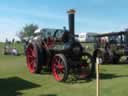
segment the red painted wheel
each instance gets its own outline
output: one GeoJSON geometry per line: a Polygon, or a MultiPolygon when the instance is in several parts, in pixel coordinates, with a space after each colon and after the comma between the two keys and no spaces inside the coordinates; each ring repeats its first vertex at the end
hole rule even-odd
{"type": "Polygon", "coordinates": [[[43,59],[41,55],[42,53],[39,49],[37,45],[35,44],[37,43],[32,43],[28,45],[26,53],[27,65],[28,68],[31,73],[40,73],[42,68],[43,59]]]}
{"type": "Polygon", "coordinates": [[[62,54],[57,54],[53,57],[52,62],[52,71],[54,78],[58,81],[66,81],[68,77],[69,69],[67,63],[66,57],[62,54]]]}

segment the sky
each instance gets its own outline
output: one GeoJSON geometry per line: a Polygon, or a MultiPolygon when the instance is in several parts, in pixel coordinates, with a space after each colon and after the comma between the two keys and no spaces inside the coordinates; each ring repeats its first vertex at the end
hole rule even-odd
{"type": "Polygon", "coordinates": [[[68,28],[68,18],[67,11],[72,8],[76,10],[75,19],[75,32],[77,33],[82,32],[100,32],[98,33],[107,32],[115,32],[123,30],[128,27],[128,11],[127,13],[128,7],[128,0],[1,0],[0,3],[0,41],[4,41],[7,37],[10,41],[13,38],[19,39],[15,35],[19,33],[26,24],[31,24],[31,23],[39,25],[40,28],[63,28],[64,25],[68,28]]]}

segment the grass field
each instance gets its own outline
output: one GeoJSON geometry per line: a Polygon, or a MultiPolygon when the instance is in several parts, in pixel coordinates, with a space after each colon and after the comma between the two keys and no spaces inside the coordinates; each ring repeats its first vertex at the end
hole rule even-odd
{"type": "MultiPolygon", "coordinates": [[[[10,56],[6,56],[0,55],[0,96],[96,96],[95,93],[96,91],[95,86],[96,86],[95,82],[95,78],[94,77],[91,81],[81,80],[76,81],[72,81],[65,83],[60,83],[54,80],[52,74],[43,74],[43,72],[39,75],[30,74],[27,69],[26,64],[25,57],[23,56],[16,56],[18,57],[10,56]]],[[[128,85],[127,87],[128,81],[128,66],[127,64],[113,65],[109,64],[111,65],[101,65],[100,68],[100,96],[128,96],[128,85]]],[[[20,45],[19,50],[23,49],[22,48],[20,45]]],[[[0,44],[0,47],[4,45],[0,44]]]]}

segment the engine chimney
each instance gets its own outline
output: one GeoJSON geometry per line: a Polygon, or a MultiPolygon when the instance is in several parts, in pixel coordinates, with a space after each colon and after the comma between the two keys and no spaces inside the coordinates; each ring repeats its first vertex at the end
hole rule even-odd
{"type": "Polygon", "coordinates": [[[70,31],[72,35],[75,35],[74,29],[75,23],[74,16],[75,18],[75,10],[74,9],[70,9],[68,12],[69,24],[69,33],[70,31]]]}

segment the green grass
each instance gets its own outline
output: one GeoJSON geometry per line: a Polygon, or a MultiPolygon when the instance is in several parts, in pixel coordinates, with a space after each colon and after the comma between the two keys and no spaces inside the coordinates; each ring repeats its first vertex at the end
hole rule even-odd
{"type": "MultiPolygon", "coordinates": [[[[42,72],[43,73],[39,75],[31,74],[29,73],[26,66],[26,61],[24,56],[6,56],[0,55],[0,96],[97,96],[95,95],[96,91],[96,82],[94,77],[92,80],[93,81],[85,81],[87,80],[81,81],[82,80],[75,81],[71,81],[66,83],[62,83],[55,81],[54,76],[53,78],[52,74],[45,74],[42,72]]],[[[114,65],[108,64],[110,65],[100,65],[100,96],[128,96],[128,90],[127,92],[128,86],[127,87],[128,80],[128,65],[126,64],[114,65]]],[[[23,50],[21,44],[17,45],[18,50],[23,50]]],[[[1,51],[3,45],[1,42],[0,45],[0,49],[1,51]]]]}
{"type": "MultiPolygon", "coordinates": [[[[19,94],[21,94],[21,96],[95,96],[95,78],[91,81],[81,81],[79,80],[75,82],[71,81],[66,83],[60,83],[54,80],[52,74],[44,74],[38,75],[30,74],[27,69],[26,64],[25,57],[23,56],[16,57],[10,56],[0,56],[0,96],[15,96],[19,94]]],[[[128,96],[128,90],[127,92],[128,86],[127,87],[128,79],[128,65],[123,64],[121,65],[101,65],[100,68],[100,74],[101,78],[100,85],[100,92],[101,96],[128,96]]]]}

